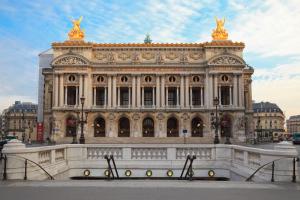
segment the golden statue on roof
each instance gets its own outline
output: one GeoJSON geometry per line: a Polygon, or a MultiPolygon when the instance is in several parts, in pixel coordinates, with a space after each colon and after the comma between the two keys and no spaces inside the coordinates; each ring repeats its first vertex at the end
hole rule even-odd
{"type": "Polygon", "coordinates": [[[216,25],[217,25],[216,29],[213,30],[212,36],[213,40],[227,40],[228,38],[228,34],[225,28],[224,27],[225,21],[225,17],[223,20],[221,19],[214,18],[216,19],[216,25]]]}
{"type": "Polygon", "coordinates": [[[73,26],[73,27],[68,34],[69,38],[69,40],[82,40],[84,37],[84,32],[85,31],[81,30],[80,25],[81,22],[83,17],[82,16],[77,20],[72,20],[73,26]]]}

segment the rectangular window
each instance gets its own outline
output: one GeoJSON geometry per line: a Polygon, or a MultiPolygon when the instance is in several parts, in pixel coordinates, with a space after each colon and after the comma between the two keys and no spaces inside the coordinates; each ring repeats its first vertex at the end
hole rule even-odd
{"type": "Polygon", "coordinates": [[[168,104],[169,106],[173,106],[177,105],[177,99],[176,88],[172,87],[171,87],[169,88],[168,89],[168,104]]]}
{"type": "Polygon", "coordinates": [[[105,105],[105,88],[101,87],[97,87],[96,90],[96,105],[102,106],[105,105]]]}
{"type": "Polygon", "coordinates": [[[74,86],[68,86],[67,89],[67,105],[76,105],[76,87],[74,86]]]}
{"type": "Polygon", "coordinates": [[[153,99],[152,88],[144,88],[144,105],[147,106],[152,106],[153,104],[153,99]]]}
{"type": "Polygon", "coordinates": [[[201,88],[197,87],[193,87],[195,88],[192,88],[192,104],[193,106],[197,106],[201,105],[201,88]]]}
{"type": "Polygon", "coordinates": [[[229,86],[221,86],[221,105],[229,105],[230,103],[230,97],[229,93],[230,94],[229,90],[230,90],[229,86]]]}
{"type": "Polygon", "coordinates": [[[129,105],[129,93],[128,88],[120,88],[120,102],[121,106],[125,106],[129,105]]]}

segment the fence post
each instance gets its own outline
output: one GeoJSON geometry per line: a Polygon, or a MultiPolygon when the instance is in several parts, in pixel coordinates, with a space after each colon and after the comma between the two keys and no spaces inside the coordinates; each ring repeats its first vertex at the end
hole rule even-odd
{"type": "Polygon", "coordinates": [[[4,169],[3,176],[3,180],[7,180],[7,157],[5,154],[4,159],[4,169]]]}
{"type": "Polygon", "coordinates": [[[296,180],[296,158],[293,158],[293,169],[292,182],[294,182],[295,184],[296,180]]]}
{"type": "Polygon", "coordinates": [[[273,160],[272,165],[272,173],[271,182],[274,182],[274,174],[275,164],[273,160]]]}
{"type": "Polygon", "coordinates": [[[24,180],[27,180],[27,159],[25,159],[25,169],[24,167],[25,171],[24,176],[24,180]]]}

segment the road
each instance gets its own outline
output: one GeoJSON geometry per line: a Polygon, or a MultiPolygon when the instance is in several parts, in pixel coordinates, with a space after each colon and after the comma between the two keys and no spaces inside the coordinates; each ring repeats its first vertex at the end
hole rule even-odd
{"type": "Polygon", "coordinates": [[[191,200],[211,199],[214,200],[238,200],[251,199],[278,200],[286,199],[293,200],[299,199],[300,195],[300,183],[275,184],[259,183],[234,182],[184,181],[166,181],[144,180],[123,180],[113,181],[97,180],[93,181],[87,180],[81,181],[44,181],[34,182],[30,181],[24,182],[0,182],[0,191],[1,199],[7,199],[11,200],[20,199],[28,199],[33,200],[37,199],[48,200],[53,199],[57,200],[61,199],[84,200],[90,200],[94,199],[109,200],[117,199],[128,200],[156,200],[160,199],[165,200],[169,199],[176,200],[182,199],[191,200]]]}

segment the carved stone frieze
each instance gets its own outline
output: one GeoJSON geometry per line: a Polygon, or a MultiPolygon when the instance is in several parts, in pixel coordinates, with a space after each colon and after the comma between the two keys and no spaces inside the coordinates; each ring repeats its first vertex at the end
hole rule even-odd
{"type": "Polygon", "coordinates": [[[227,55],[223,55],[225,56],[222,56],[212,60],[212,61],[208,63],[211,65],[243,65],[243,63],[239,60],[233,57],[227,55]]]}
{"type": "Polygon", "coordinates": [[[146,52],[142,53],[142,58],[146,60],[151,60],[155,58],[155,54],[152,52],[146,52]]]}
{"type": "Polygon", "coordinates": [[[54,64],[57,65],[82,65],[89,64],[86,61],[81,58],[74,56],[67,56],[65,57],[64,57],[60,59],[57,60],[57,62],[56,60],[54,64]]]}
{"type": "Polygon", "coordinates": [[[174,52],[170,52],[166,54],[166,59],[173,60],[177,59],[179,57],[178,53],[174,52]]]}
{"type": "Polygon", "coordinates": [[[189,52],[189,57],[194,60],[198,60],[203,58],[203,54],[202,54],[198,52],[191,52],[190,54],[189,52]]]}

